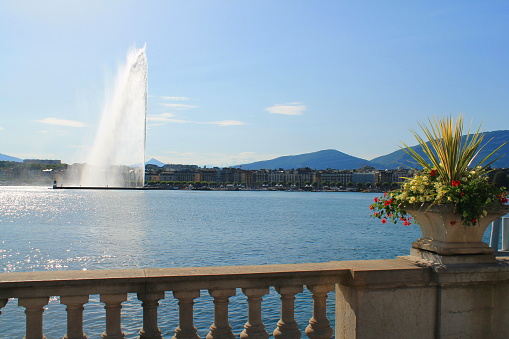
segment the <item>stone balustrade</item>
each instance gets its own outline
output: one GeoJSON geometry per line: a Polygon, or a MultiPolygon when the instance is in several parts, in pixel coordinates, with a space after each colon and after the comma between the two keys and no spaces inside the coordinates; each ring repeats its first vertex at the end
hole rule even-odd
{"type": "Polygon", "coordinates": [[[104,305],[104,331],[101,337],[105,339],[125,338],[121,321],[122,303],[126,301],[129,294],[135,294],[142,303],[140,313],[144,316],[138,338],[162,339],[162,332],[159,328],[158,314],[159,302],[171,291],[178,304],[178,320],[165,333],[175,328],[173,339],[198,339],[199,335],[194,323],[194,302],[203,290],[213,298],[213,319],[208,319],[210,326],[206,339],[231,339],[237,336],[230,325],[229,308],[230,298],[241,293],[247,298],[247,321],[240,335],[240,339],[267,339],[271,334],[278,339],[296,339],[303,336],[295,319],[295,299],[306,288],[312,295],[311,318],[304,332],[310,339],[330,339],[334,334],[337,339],[359,339],[382,338],[394,339],[463,338],[506,338],[509,331],[509,258],[501,258],[488,262],[474,255],[432,263],[414,255],[390,260],[368,260],[305,264],[189,268],[120,269],[113,270],[0,273],[0,312],[7,303],[16,303],[11,298],[17,299],[18,305],[25,308],[26,339],[42,339],[44,310],[51,297],[59,296],[61,304],[66,305],[67,329],[64,339],[88,338],[83,330],[84,311],[91,295],[98,296],[104,305]],[[273,330],[263,323],[264,298],[269,291],[272,287],[280,296],[280,318],[273,330]],[[327,294],[335,289],[335,332],[331,327],[326,311],[327,294]]]}
{"type": "Polygon", "coordinates": [[[100,295],[100,302],[104,303],[105,315],[104,331],[101,337],[105,339],[116,339],[126,337],[122,330],[121,315],[122,303],[127,300],[128,293],[136,293],[137,297],[142,303],[143,325],[139,332],[139,338],[162,338],[162,333],[158,326],[158,311],[159,301],[165,297],[165,291],[172,291],[173,295],[178,301],[178,321],[173,339],[198,339],[197,330],[193,323],[193,307],[195,299],[200,296],[200,291],[206,290],[213,299],[214,309],[214,316],[207,339],[231,339],[235,336],[229,323],[228,306],[230,297],[235,296],[239,288],[247,298],[247,310],[248,320],[239,338],[244,339],[265,339],[270,336],[262,321],[263,297],[269,293],[269,287],[274,287],[281,297],[281,317],[274,332],[274,337],[280,339],[300,338],[301,334],[294,318],[294,301],[297,294],[303,292],[304,287],[311,291],[313,298],[313,315],[305,332],[311,339],[326,339],[331,338],[333,331],[326,316],[326,303],[327,293],[334,290],[335,284],[347,278],[349,271],[338,262],[331,263],[188,268],[125,269],[112,270],[33,272],[9,273],[0,274],[0,309],[6,305],[8,298],[17,298],[19,306],[25,307],[26,321],[26,339],[44,339],[43,328],[44,307],[49,303],[50,297],[59,296],[61,304],[66,304],[67,320],[67,332],[64,337],[68,339],[83,339],[87,337],[83,330],[83,311],[89,301],[89,295],[100,295]]]}

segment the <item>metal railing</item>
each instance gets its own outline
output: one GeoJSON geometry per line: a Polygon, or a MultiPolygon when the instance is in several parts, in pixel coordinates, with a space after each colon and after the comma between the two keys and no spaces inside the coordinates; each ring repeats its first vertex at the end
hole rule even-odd
{"type": "Polygon", "coordinates": [[[494,250],[494,254],[497,256],[509,256],[509,217],[502,217],[492,222],[491,227],[490,245],[494,250]]]}

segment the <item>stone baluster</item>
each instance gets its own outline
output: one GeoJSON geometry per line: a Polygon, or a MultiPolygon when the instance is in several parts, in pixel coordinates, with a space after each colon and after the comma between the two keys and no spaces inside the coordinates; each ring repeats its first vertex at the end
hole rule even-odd
{"type": "Polygon", "coordinates": [[[66,305],[67,317],[67,332],[63,339],[83,339],[87,338],[83,331],[83,313],[84,307],[83,305],[89,301],[89,295],[82,295],[80,296],[60,296],[60,303],[66,305]]]}
{"type": "Polygon", "coordinates": [[[306,286],[312,292],[313,302],[313,314],[305,331],[306,335],[311,339],[328,339],[332,338],[333,330],[326,315],[326,305],[327,293],[334,290],[334,285],[326,285],[306,286]]]}
{"type": "Polygon", "coordinates": [[[235,338],[228,320],[228,311],[229,297],[236,295],[236,291],[233,287],[232,289],[225,289],[209,290],[209,294],[214,298],[214,322],[210,328],[210,332],[207,334],[206,339],[231,339],[235,338]]]}
{"type": "Polygon", "coordinates": [[[270,289],[266,288],[243,288],[242,290],[244,294],[248,297],[248,320],[244,327],[244,329],[240,335],[240,339],[266,339],[270,336],[266,330],[261,318],[262,312],[261,304],[263,295],[268,294],[270,289]]]}
{"type": "Polygon", "coordinates": [[[137,292],[138,299],[142,301],[143,313],[143,327],[139,333],[139,339],[162,339],[162,333],[158,326],[158,312],[159,300],[164,298],[164,291],[160,291],[156,292],[137,292]]]}
{"type": "Polygon", "coordinates": [[[121,329],[121,310],[122,306],[121,303],[127,300],[127,293],[121,294],[101,294],[100,299],[101,302],[105,303],[104,307],[106,312],[106,330],[101,334],[101,338],[106,339],[121,339],[125,338],[125,334],[121,329]]]}
{"type": "MultiPolygon", "coordinates": [[[[6,305],[6,304],[8,300],[9,299],[0,299],[0,310],[6,305]]],[[[0,315],[1,315],[1,311],[0,311],[0,315]]]]}
{"type": "Polygon", "coordinates": [[[280,293],[281,305],[281,317],[277,324],[277,328],[274,330],[273,334],[274,338],[279,339],[297,339],[301,337],[301,333],[295,320],[294,315],[294,311],[295,295],[304,291],[302,286],[283,286],[281,287],[276,287],[276,291],[280,293]]]}
{"type": "Polygon", "coordinates": [[[200,338],[197,333],[197,330],[193,324],[193,311],[194,299],[200,296],[200,290],[194,291],[174,291],[173,294],[175,298],[179,300],[178,304],[179,306],[179,326],[175,330],[175,334],[172,339],[193,339],[200,338]]]}
{"type": "Polygon", "coordinates": [[[18,305],[24,307],[25,307],[26,321],[26,334],[25,339],[44,339],[45,337],[43,334],[43,318],[44,306],[48,304],[49,300],[49,297],[40,297],[36,298],[18,298],[18,305]]]}

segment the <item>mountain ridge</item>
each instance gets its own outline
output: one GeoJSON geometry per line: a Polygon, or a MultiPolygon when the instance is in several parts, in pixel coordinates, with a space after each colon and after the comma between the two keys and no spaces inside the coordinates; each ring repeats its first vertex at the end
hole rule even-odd
{"type": "MultiPolygon", "coordinates": [[[[411,157],[402,149],[368,160],[350,155],[340,151],[332,149],[326,149],[313,152],[300,154],[283,156],[268,160],[258,161],[250,163],[231,166],[249,170],[264,169],[294,169],[307,167],[313,169],[319,170],[332,169],[355,169],[365,166],[371,166],[377,169],[393,169],[400,166],[409,167],[414,167],[415,165],[411,157]]],[[[498,131],[483,132],[484,136],[483,145],[487,145],[480,151],[478,159],[481,159],[505,142],[509,142],[509,130],[496,130],[498,131]]],[[[498,154],[503,157],[494,162],[492,168],[509,168],[509,143],[506,143],[500,150],[498,154]]],[[[24,160],[0,153],[0,161],[10,161],[21,162],[24,160]]],[[[152,164],[163,167],[164,163],[152,157],[146,164],[152,164]]],[[[410,147],[419,153],[423,154],[418,144],[410,147]]]]}
{"type": "MultiPolygon", "coordinates": [[[[366,165],[374,167],[378,169],[393,169],[401,166],[408,167],[416,167],[413,159],[402,149],[369,160],[355,157],[339,151],[328,149],[304,154],[278,157],[274,159],[233,166],[251,170],[262,169],[276,169],[280,168],[287,169],[306,167],[314,169],[324,170],[328,168],[335,169],[355,169],[366,165]],[[307,161],[303,163],[302,159],[313,159],[313,161],[307,161]],[[333,165],[338,163],[342,165],[340,167],[333,165]],[[340,157],[334,160],[334,156],[340,157]],[[321,155],[327,155],[322,158],[321,155]]],[[[484,132],[483,145],[486,145],[479,153],[478,159],[482,159],[496,148],[505,142],[509,142],[509,130],[497,130],[499,131],[484,132]]],[[[509,143],[506,143],[497,154],[504,156],[493,163],[492,168],[509,168],[509,143]]],[[[423,153],[419,145],[409,146],[421,154],[423,153]]]]}
{"type": "Polygon", "coordinates": [[[9,161],[18,162],[22,162],[23,160],[18,158],[7,155],[0,153],[0,161],[9,161]]]}
{"type": "Polygon", "coordinates": [[[278,169],[276,168],[291,169],[302,168],[307,167],[313,169],[325,169],[329,168],[334,169],[346,169],[359,168],[363,166],[372,166],[376,164],[368,160],[352,156],[334,149],[327,149],[314,152],[296,155],[282,156],[271,160],[259,161],[247,164],[243,164],[234,166],[249,170],[264,169],[278,169]]]}
{"type": "MultiPolygon", "coordinates": [[[[499,146],[505,142],[509,142],[509,130],[497,130],[499,131],[484,132],[484,137],[482,145],[486,145],[479,152],[479,154],[473,164],[475,166],[477,162],[485,157],[499,146]]],[[[399,166],[414,167],[415,163],[411,157],[402,149],[401,149],[388,154],[374,158],[371,161],[386,167],[384,168],[396,168],[399,166]]],[[[495,157],[502,156],[499,160],[495,161],[492,166],[494,168],[505,168],[509,167],[509,143],[506,143],[499,151],[495,157]]],[[[409,146],[419,154],[424,155],[420,146],[419,145],[409,146]]]]}

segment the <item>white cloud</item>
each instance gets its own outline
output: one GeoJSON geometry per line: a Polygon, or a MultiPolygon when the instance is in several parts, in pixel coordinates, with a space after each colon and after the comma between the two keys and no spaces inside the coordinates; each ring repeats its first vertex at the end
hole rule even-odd
{"type": "Polygon", "coordinates": [[[79,121],[69,120],[54,118],[45,118],[40,120],[36,120],[36,122],[53,125],[65,126],[72,127],[84,127],[87,125],[84,123],[79,121]]]}
{"type": "Polygon", "coordinates": [[[0,126],[0,130],[3,130],[4,128],[0,126]]]}
{"type": "Polygon", "coordinates": [[[209,124],[221,126],[232,126],[245,125],[245,123],[240,121],[234,120],[221,120],[223,121],[218,121],[206,122],[206,124],[209,124]]]}
{"type": "Polygon", "coordinates": [[[274,105],[265,109],[267,111],[272,114],[294,115],[302,115],[306,109],[307,107],[301,103],[295,102],[296,103],[278,104],[274,105]]]}
{"type": "Polygon", "coordinates": [[[189,100],[189,98],[185,97],[178,97],[164,96],[159,97],[165,100],[189,100]]]}
{"type": "Polygon", "coordinates": [[[172,113],[163,113],[161,114],[156,116],[154,115],[148,115],[147,118],[148,121],[156,121],[167,122],[171,122],[176,115],[172,113]]]}
{"type": "Polygon", "coordinates": [[[182,104],[177,104],[163,103],[160,105],[166,106],[164,107],[169,107],[178,110],[182,110],[194,108],[198,107],[198,106],[182,104]]]}
{"type": "Polygon", "coordinates": [[[156,116],[152,115],[147,117],[147,120],[150,121],[164,123],[176,123],[199,124],[204,124],[222,126],[234,126],[245,125],[245,123],[241,121],[235,120],[231,120],[211,121],[205,122],[195,121],[180,119],[176,119],[174,114],[170,113],[164,113],[156,116]]]}

